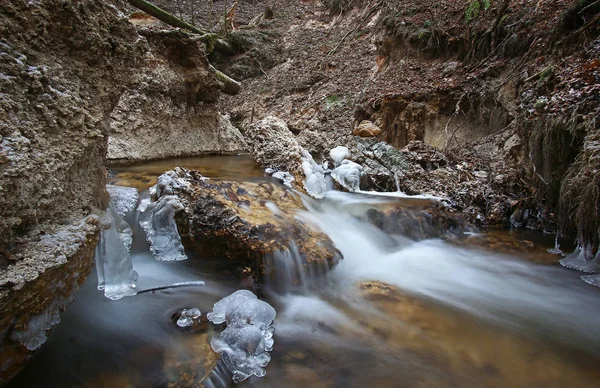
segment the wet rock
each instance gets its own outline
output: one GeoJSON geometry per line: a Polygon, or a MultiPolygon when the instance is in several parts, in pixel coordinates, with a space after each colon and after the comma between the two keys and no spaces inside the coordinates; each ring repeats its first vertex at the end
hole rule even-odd
{"type": "Polygon", "coordinates": [[[0,44],[0,201],[0,247],[8,253],[11,260],[0,271],[0,383],[15,374],[35,349],[44,342],[52,326],[56,324],[93,264],[98,218],[90,215],[96,209],[106,209],[109,200],[105,190],[105,160],[109,115],[124,89],[131,85],[135,69],[142,64],[146,46],[133,27],[113,3],[93,1],[66,2],[57,0],[4,2],[0,14],[1,35],[0,44]]]}
{"type": "Polygon", "coordinates": [[[0,304],[2,311],[0,318],[0,381],[6,380],[17,373],[24,363],[31,358],[34,351],[44,344],[52,328],[60,322],[60,314],[71,304],[75,294],[91,270],[94,260],[94,249],[98,239],[98,217],[91,216],[74,225],[40,225],[38,229],[31,231],[27,239],[23,241],[23,247],[13,254],[15,263],[0,273],[0,304]]]}
{"type": "Polygon", "coordinates": [[[381,133],[381,129],[370,121],[364,120],[353,130],[353,135],[363,137],[377,137],[381,133]]]}
{"type": "Polygon", "coordinates": [[[424,205],[407,207],[399,206],[375,209],[369,209],[365,215],[365,219],[385,232],[391,234],[397,234],[408,237],[415,240],[420,240],[432,238],[442,238],[460,236],[465,232],[469,230],[467,223],[460,216],[443,211],[438,203],[432,201],[428,203],[425,201],[424,205]]]}
{"type": "Polygon", "coordinates": [[[220,257],[234,261],[242,267],[249,267],[256,280],[269,275],[273,269],[263,260],[265,255],[285,250],[295,243],[302,260],[302,265],[321,273],[334,266],[341,259],[341,255],[332,242],[325,234],[294,218],[297,211],[303,209],[301,198],[282,185],[268,182],[259,183],[218,181],[206,180],[199,172],[177,168],[167,174],[176,179],[187,183],[186,188],[174,187],[170,189],[181,202],[183,209],[174,216],[184,244],[194,249],[201,255],[213,257],[220,257]]]}

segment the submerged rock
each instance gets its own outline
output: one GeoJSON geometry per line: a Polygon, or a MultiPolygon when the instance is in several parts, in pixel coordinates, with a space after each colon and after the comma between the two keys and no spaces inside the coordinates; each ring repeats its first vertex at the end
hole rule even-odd
{"type": "Polygon", "coordinates": [[[177,168],[165,174],[187,184],[185,189],[174,187],[173,192],[184,208],[175,214],[178,229],[183,241],[202,255],[214,257],[222,257],[236,262],[251,269],[252,274],[257,278],[269,275],[272,269],[264,259],[265,255],[286,250],[293,244],[297,245],[303,266],[313,268],[317,272],[324,272],[335,265],[341,259],[341,255],[327,235],[294,218],[297,211],[304,208],[300,197],[282,185],[268,182],[259,183],[218,181],[207,180],[198,172],[177,168]]]}
{"type": "Polygon", "coordinates": [[[368,210],[364,216],[365,220],[371,223],[388,234],[395,234],[405,236],[415,240],[420,240],[434,238],[442,238],[450,236],[459,236],[469,229],[468,225],[460,216],[448,213],[444,211],[440,208],[440,204],[434,201],[421,201],[421,205],[408,207],[400,206],[373,208],[368,210]]]}

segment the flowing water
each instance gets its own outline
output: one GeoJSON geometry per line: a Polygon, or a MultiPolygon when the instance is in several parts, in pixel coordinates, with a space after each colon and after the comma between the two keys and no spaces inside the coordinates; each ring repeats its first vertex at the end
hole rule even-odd
{"type": "MultiPolygon", "coordinates": [[[[553,245],[553,238],[533,233],[489,231],[462,239],[413,241],[403,236],[388,235],[356,217],[372,207],[403,206],[418,209],[426,200],[385,198],[364,194],[330,192],[321,202],[305,198],[306,210],[297,215],[304,222],[314,224],[329,235],[345,258],[328,276],[311,286],[310,274],[305,273],[303,287],[267,292],[265,297],[277,310],[274,351],[265,378],[250,378],[239,386],[280,387],[584,387],[600,385],[600,290],[580,282],[578,273],[556,265],[558,258],[545,252],[553,245]]],[[[200,260],[188,251],[189,260],[169,263],[154,261],[139,229],[134,232],[133,260],[140,290],[177,282],[204,280],[205,286],[144,293],[117,301],[107,300],[96,288],[95,275],[91,275],[35,360],[10,385],[16,387],[166,387],[197,386],[202,380],[207,387],[232,385],[230,377],[207,344],[215,328],[205,323],[193,331],[178,329],[172,317],[183,308],[198,307],[204,318],[216,301],[243,286],[227,264],[220,260],[200,260]]],[[[212,179],[261,180],[262,172],[246,157],[216,157],[171,161],[114,169],[111,183],[137,187],[144,196],[158,174],[177,165],[196,168],[212,179]]],[[[296,270],[294,248],[278,257],[280,281],[296,270]]]]}

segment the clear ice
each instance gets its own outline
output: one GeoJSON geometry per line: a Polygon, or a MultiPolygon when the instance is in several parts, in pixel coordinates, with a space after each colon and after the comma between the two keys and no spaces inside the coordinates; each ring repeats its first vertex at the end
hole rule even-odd
{"type": "MultiPolygon", "coordinates": [[[[150,244],[150,249],[155,258],[162,261],[174,261],[187,259],[181,240],[174,217],[176,212],[184,208],[177,197],[173,195],[161,195],[156,202],[143,201],[140,205],[141,214],[139,218],[139,223],[146,235],[146,239],[150,244]]],[[[157,188],[157,193],[161,193],[170,192],[163,188],[160,192],[157,188]]]]}
{"type": "Polygon", "coordinates": [[[136,188],[120,186],[110,185],[106,185],[106,189],[108,192],[120,217],[124,218],[130,212],[135,209],[139,198],[138,192],[136,188]]]}
{"type": "Polygon", "coordinates": [[[190,309],[183,309],[179,318],[176,323],[178,326],[183,328],[192,326],[198,322],[201,316],[201,311],[197,308],[192,308],[190,309]]]}
{"type": "Polygon", "coordinates": [[[591,285],[596,287],[600,287],[600,275],[586,275],[581,277],[581,279],[585,282],[591,285]]]}
{"type": "Polygon", "coordinates": [[[273,307],[267,303],[258,299],[251,291],[239,290],[215,303],[213,311],[207,314],[208,320],[215,324],[227,323],[227,328],[212,338],[211,346],[215,352],[220,353],[224,363],[233,374],[233,382],[238,383],[253,375],[261,377],[267,373],[264,369],[271,359],[268,351],[272,350],[274,342],[273,337],[274,329],[273,324],[276,313],[273,307]]]}
{"type": "Polygon", "coordinates": [[[134,272],[129,250],[131,246],[132,238],[132,232],[130,227],[119,215],[111,199],[110,205],[101,219],[101,230],[99,242],[96,251],[96,264],[98,280],[98,289],[103,290],[106,297],[112,300],[120,299],[125,296],[131,296],[136,294],[135,283],[138,278],[138,273],[134,272]]]}

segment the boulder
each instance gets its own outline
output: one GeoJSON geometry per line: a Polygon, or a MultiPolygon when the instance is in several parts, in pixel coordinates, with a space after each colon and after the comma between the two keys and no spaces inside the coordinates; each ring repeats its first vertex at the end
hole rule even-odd
{"type": "Polygon", "coordinates": [[[327,235],[307,224],[298,221],[295,216],[299,210],[304,209],[300,196],[280,184],[269,182],[236,182],[207,180],[197,171],[177,168],[164,174],[171,178],[158,180],[176,182],[167,189],[158,191],[177,196],[183,208],[175,215],[178,229],[186,248],[192,248],[201,256],[218,257],[230,260],[251,273],[256,281],[269,276],[274,269],[271,263],[265,260],[266,256],[297,249],[303,267],[312,272],[324,272],[337,264],[342,256],[327,235]]]}
{"type": "Polygon", "coordinates": [[[361,137],[377,137],[381,133],[381,129],[375,124],[368,120],[364,120],[353,130],[353,135],[361,137]]]}
{"type": "Polygon", "coordinates": [[[245,139],[256,162],[263,168],[270,168],[276,171],[287,171],[296,176],[301,172],[302,156],[302,148],[284,121],[274,116],[267,116],[266,118],[250,126],[245,133],[245,139]]]}

